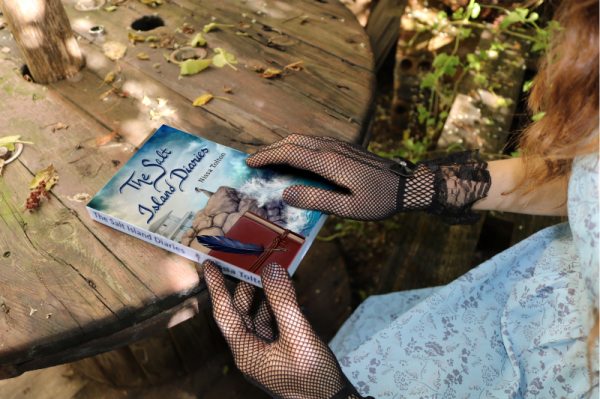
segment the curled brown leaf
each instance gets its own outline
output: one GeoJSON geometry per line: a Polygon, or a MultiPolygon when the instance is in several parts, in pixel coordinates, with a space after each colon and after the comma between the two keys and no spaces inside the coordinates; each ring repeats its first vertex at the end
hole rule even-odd
{"type": "Polygon", "coordinates": [[[304,65],[304,61],[299,61],[285,66],[284,69],[285,70],[290,69],[288,70],[299,71],[303,68],[302,67],[303,63],[304,65]]]}

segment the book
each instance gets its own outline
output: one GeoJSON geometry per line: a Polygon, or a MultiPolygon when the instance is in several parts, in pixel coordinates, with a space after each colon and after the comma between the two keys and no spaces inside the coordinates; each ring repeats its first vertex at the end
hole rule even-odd
{"type": "Polygon", "coordinates": [[[293,185],[309,185],[330,189],[328,184],[300,174],[291,174],[274,167],[250,168],[245,163],[247,154],[167,126],[163,124],[87,204],[88,213],[93,220],[199,263],[209,259],[214,260],[223,273],[261,287],[260,272],[269,261],[279,263],[293,274],[325,221],[326,216],[320,212],[295,208],[284,203],[282,199],[283,189],[293,185]],[[213,249],[200,241],[207,236],[218,244],[235,240],[243,246],[265,249],[252,254],[229,253],[213,249]]]}

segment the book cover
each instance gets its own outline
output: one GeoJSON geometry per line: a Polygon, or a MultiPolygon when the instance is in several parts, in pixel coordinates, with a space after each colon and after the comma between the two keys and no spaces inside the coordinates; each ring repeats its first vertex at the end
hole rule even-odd
{"type": "Polygon", "coordinates": [[[328,184],[303,176],[284,173],[274,168],[252,169],[245,164],[246,154],[170,127],[163,124],[87,205],[91,219],[197,262],[212,258],[224,273],[259,286],[262,267],[272,261],[280,262],[292,275],[327,218],[319,212],[292,207],[282,202],[283,189],[298,184],[329,188],[328,184]],[[263,247],[266,254],[234,254],[212,249],[199,243],[198,236],[220,236],[263,247]]]}

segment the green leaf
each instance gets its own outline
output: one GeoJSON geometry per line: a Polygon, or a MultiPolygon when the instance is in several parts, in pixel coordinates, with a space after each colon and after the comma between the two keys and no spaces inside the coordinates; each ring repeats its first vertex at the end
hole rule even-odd
{"type": "Polygon", "coordinates": [[[498,97],[497,100],[497,105],[500,107],[505,107],[509,106],[512,102],[512,101],[505,99],[507,98],[502,97],[498,97]]]}
{"type": "Polygon", "coordinates": [[[485,124],[488,125],[494,125],[495,123],[493,120],[489,119],[487,120],[486,120],[485,124]]]}
{"type": "Polygon", "coordinates": [[[213,22],[213,23],[208,24],[203,27],[203,32],[206,33],[211,32],[209,31],[214,30],[223,27],[230,27],[232,28],[236,26],[234,25],[222,24],[218,24],[213,22]]]}
{"type": "Polygon", "coordinates": [[[192,40],[190,44],[192,47],[203,46],[206,44],[206,41],[203,36],[201,32],[199,32],[192,40]]]}
{"type": "Polygon", "coordinates": [[[431,28],[431,30],[435,30],[438,29],[439,25],[438,21],[437,23],[436,21],[431,28]]]}
{"type": "MultiPolygon", "coordinates": [[[[418,117],[419,123],[423,124],[428,117],[429,117],[430,113],[431,112],[428,112],[427,108],[423,106],[418,106],[417,109],[418,113],[418,117]]],[[[406,139],[409,140],[411,139],[406,139]]]]}
{"type": "Polygon", "coordinates": [[[446,61],[448,57],[448,54],[446,53],[441,53],[437,55],[432,64],[433,67],[439,67],[443,66],[446,61]]]}
{"type": "Polygon", "coordinates": [[[523,86],[523,92],[525,92],[529,91],[534,82],[534,79],[532,79],[530,80],[525,82],[523,86]]]}
{"type": "Polygon", "coordinates": [[[244,36],[248,37],[249,35],[249,34],[245,32],[238,31],[237,30],[236,35],[240,36],[244,36]]]}
{"type": "Polygon", "coordinates": [[[480,5],[478,3],[474,3],[471,13],[471,18],[474,19],[478,17],[480,13],[481,9],[480,5]]]}
{"type": "Polygon", "coordinates": [[[237,71],[237,69],[231,64],[237,64],[238,62],[236,58],[231,54],[227,52],[221,48],[215,48],[214,51],[218,54],[213,57],[213,65],[217,67],[222,67],[228,64],[232,68],[237,71]]]}
{"type": "Polygon", "coordinates": [[[453,57],[449,57],[447,61],[444,69],[444,73],[452,77],[453,76],[455,75],[457,70],[456,70],[455,66],[459,65],[460,64],[460,60],[458,56],[451,56],[453,57]]]}
{"type": "Polygon", "coordinates": [[[181,71],[181,75],[191,75],[196,74],[205,69],[210,65],[213,60],[209,59],[199,60],[189,59],[179,64],[181,71]]]}
{"type": "Polygon", "coordinates": [[[458,148],[462,150],[462,151],[466,151],[466,148],[463,146],[458,142],[455,142],[449,146],[446,150],[448,152],[452,151],[454,149],[458,148]]]}
{"type": "Polygon", "coordinates": [[[546,113],[547,112],[540,112],[540,113],[533,115],[532,118],[533,121],[538,121],[543,118],[546,113]]]}
{"type": "Polygon", "coordinates": [[[337,223],[334,228],[336,230],[342,230],[344,227],[342,223],[337,223]]]}
{"type": "Polygon", "coordinates": [[[426,125],[428,126],[433,125],[435,124],[435,120],[434,118],[431,118],[427,119],[426,125]]]}
{"type": "Polygon", "coordinates": [[[536,13],[534,12],[530,14],[528,20],[527,18],[527,22],[534,22],[539,19],[539,15],[536,13]]]}
{"type": "Polygon", "coordinates": [[[522,19],[518,12],[511,12],[501,21],[500,26],[501,29],[506,29],[511,25],[517,22],[522,22],[522,19]]]}
{"type": "Polygon", "coordinates": [[[422,89],[432,87],[437,83],[437,79],[435,75],[431,73],[428,73],[422,81],[420,85],[421,90],[422,89]]]}
{"type": "Polygon", "coordinates": [[[410,150],[414,150],[414,144],[411,138],[404,140],[404,145],[410,150]]]}
{"type": "Polygon", "coordinates": [[[459,30],[461,38],[467,38],[471,35],[472,29],[468,28],[463,28],[459,30]]]}
{"type": "Polygon", "coordinates": [[[502,44],[498,42],[493,42],[492,41],[490,49],[497,51],[501,51],[505,50],[505,46],[502,44]]]}
{"type": "Polygon", "coordinates": [[[489,58],[487,51],[483,51],[481,52],[480,52],[479,56],[482,60],[487,61],[489,58]]]}
{"type": "Polygon", "coordinates": [[[476,84],[480,85],[484,85],[487,81],[487,79],[485,75],[483,74],[476,74],[473,79],[476,84]]]}
{"type": "Polygon", "coordinates": [[[519,18],[525,19],[527,16],[529,12],[529,10],[527,9],[521,8],[517,8],[515,9],[516,13],[521,17],[519,18]]]}
{"type": "Polygon", "coordinates": [[[535,52],[538,51],[543,50],[547,47],[542,43],[538,42],[533,45],[531,49],[531,52],[535,52]]]}
{"type": "Polygon", "coordinates": [[[439,116],[440,119],[444,119],[448,117],[449,113],[445,111],[444,111],[440,113],[439,116]]]}
{"type": "Polygon", "coordinates": [[[512,158],[516,158],[521,157],[521,152],[519,151],[515,151],[517,152],[511,152],[510,155],[512,158]]]}
{"type": "Polygon", "coordinates": [[[10,151],[14,151],[15,149],[14,143],[34,144],[31,142],[27,142],[21,141],[19,140],[21,136],[19,135],[12,135],[14,136],[10,136],[0,137],[0,147],[5,147],[10,151]]]}
{"type": "Polygon", "coordinates": [[[117,10],[118,7],[116,6],[108,6],[110,7],[105,7],[104,10],[108,12],[112,12],[116,10],[117,10]]]}
{"type": "Polygon", "coordinates": [[[448,16],[446,12],[442,11],[441,11],[439,12],[438,13],[438,20],[442,20],[447,18],[447,16],[448,16]]]}
{"type": "Polygon", "coordinates": [[[464,18],[464,11],[462,7],[451,15],[454,20],[459,20],[464,18]]]}
{"type": "Polygon", "coordinates": [[[479,72],[481,69],[481,63],[479,59],[476,54],[470,53],[468,54],[467,55],[467,59],[469,63],[469,67],[470,69],[474,69],[479,72]]]}

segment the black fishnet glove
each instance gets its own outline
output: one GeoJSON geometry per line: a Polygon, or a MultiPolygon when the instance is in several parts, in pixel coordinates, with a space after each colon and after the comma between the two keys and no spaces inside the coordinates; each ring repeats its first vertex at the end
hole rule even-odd
{"type": "Polygon", "coordinates": [[[365,150],[361,147],[332,138],[294,134],[263,149],[246,159],[246,164],[251,167],[260,167],[272,164],[283,164],[313,172],[334,183],[344,190],[333,191],[314,187],[296,185],[286,189],[283,194],[284,201],[293,206],[320,211],[349,219],[364,220],[381,220],[398,213],[422,210],[431,215],[439,215],[447,224],[474,224],[481,218],[471,210],[473,204],[486,196],[491,184],[491,178],[486,163],[480,160],[477,151],[453,153],[435,160],[418,162],[414,168],[414,177],[402,177],[388,169],[395,161],[381,157],[365,150]]]}
{"type": "Polygon", "coordinates": [[[298,306],[296,295],[290,278],[285,269],[276,263],[271,263],[264,267],[261,277],[267,299],[261,303],[255,316],[250,315],[250,311],[256,287],[244,282],[238,283],[232,299],[226,287],[223,276],[213,261],[205,261],[203,265],[205,278],[209,289],[214,316],[232,351],[237,366],[248,380],[261,388],[275,398],[298,399],[362,398],[345,376],[331,350],[315,333],[298,306]]]}

